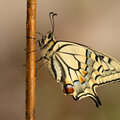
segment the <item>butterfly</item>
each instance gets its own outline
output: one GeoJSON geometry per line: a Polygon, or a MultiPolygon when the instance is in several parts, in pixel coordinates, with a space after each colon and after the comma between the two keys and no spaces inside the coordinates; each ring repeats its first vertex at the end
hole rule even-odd
{"type": "Polygon", "coordinates": [[[52,12],[51,11],[49,15],[52,26],[52,31],[50,31],[44,36],[43,34],[41,40],[38,40],[42,55],[41,59],[47,59],[47,63],[48,69],[53,77],[55,78],[57,82],[61,84],[63,91],[65,95],[71,95],[76,101],[86,97],[90,97],[93,100],[98,108],[101,104],[100,100],[96,92],[96,88],[107,83],[118,81],[120,80],[120,64],[118,61],[107,55],[97,51],[88,46],[77,43],[65,41],[56,41],[54,34],[54,26],[55,28],[54,20],[54,16],[58,14],[52,12]]]}

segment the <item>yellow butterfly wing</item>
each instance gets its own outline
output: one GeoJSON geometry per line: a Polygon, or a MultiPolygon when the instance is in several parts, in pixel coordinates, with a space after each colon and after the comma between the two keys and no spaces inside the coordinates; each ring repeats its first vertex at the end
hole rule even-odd
{"type": "Polygon", "coordinates": [[[44,37],[42,34],[42,38],[40,41],[38,40],[42,55],[41,59],[43,58],[48,60],[48,67],[50,72],[55,79],[62,85],[64,93],[68,95],[72,95],[75,100],[79,100],[85,97],[89,97],[93,99],[96,104],[97,108],[101,103],[96,93],[95,88],[101,85],[112,82],[120,80],[120,63],[114,59],[110,57],[109,56],[99,52],[87,46],[71,42],[61,41],[56,41],[55,37],[54,36],[54,16],[58,14],[52,12],[51,11],[49,15],[52,26],[52,31],[49,31],[44,37]]]}
{"type": "Polygon", "coordinates": [[[96,104],[97,108],[100,104],[101,106],[101,103],[96,93],[95,88],[103,84],[110,83],[108,82],[116,81],[120,79],[120,63],[112,58],[106,55],[92,49],[86,46],[80,44],[69,42],[60,42],[60,41],[55,44],[55,45],[52,52],[53,52],[52,57],[51,55],[50,61],[48,65],[50,71],[57,81],[61,83],[62,84],[64,93],[68,95],[72,95],[75,100],[77,100],[81,99],[85,97],[89,97],[93,99],[96,104]]]}

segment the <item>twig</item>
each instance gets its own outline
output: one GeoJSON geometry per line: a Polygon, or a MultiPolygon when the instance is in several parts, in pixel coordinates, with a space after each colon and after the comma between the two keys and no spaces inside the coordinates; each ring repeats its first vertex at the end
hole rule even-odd
{"type": "Polygon", "coordinates": [[[36,32],[36,0],[27,0],[27,15],[26,28],[27,32],[26,43],[26,53],[29,53],[27,54],[26,55],[26,120],[35,120],[35,89],[36,85],[35,76],[35,52],[31,52],[31,51],[35,51],[35,39],[33,39],[37,36],[35,36],[36,32]]]}

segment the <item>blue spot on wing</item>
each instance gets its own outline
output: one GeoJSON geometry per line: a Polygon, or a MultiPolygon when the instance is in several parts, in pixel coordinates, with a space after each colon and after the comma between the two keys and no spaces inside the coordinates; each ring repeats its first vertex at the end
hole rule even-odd
{"type": "Polygon", "coordinates": [[[78,94],[79,95],[82,91],[83,93],[83,87],[82,89],[81,82],[79,80],[75,80],[74,82],[74,86],[76,91],[76,98],[78,94]]]}
{"type": "Polygon", "coordinates": [[[87,49],[86,52],[86,56],[89,57],[91,53],[91,51],[90,53],[87,49]]]}
{"type": "Polygon", "coordinates": [[[89,71],[89,67],[87,65],[86,71],[89,71]]]}
{"type": "Polygon", "coordinates": [[[74,85],[80,84],[80,82],[81,81],[78,80],[74,81],[74,85]]]}
{"type": "Polygon", "coordinates": [[[89,64],[89,59],[86,59],[86,64],[89,64]]]}

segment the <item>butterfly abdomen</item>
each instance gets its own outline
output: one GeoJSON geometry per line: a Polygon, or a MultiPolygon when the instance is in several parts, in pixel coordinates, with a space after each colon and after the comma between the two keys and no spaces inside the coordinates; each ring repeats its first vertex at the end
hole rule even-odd
{"type": "Polygon", "coordinates": [[[50,60],[48,64],[48,67],[51,74],[57,81],[57,82],[62,83],[64,83],[65,78],[66,76],[65,77],[65,72],[62,65],[58,59],[58,57],[57,59],[55,55],[51,55],[50,60]]]}

